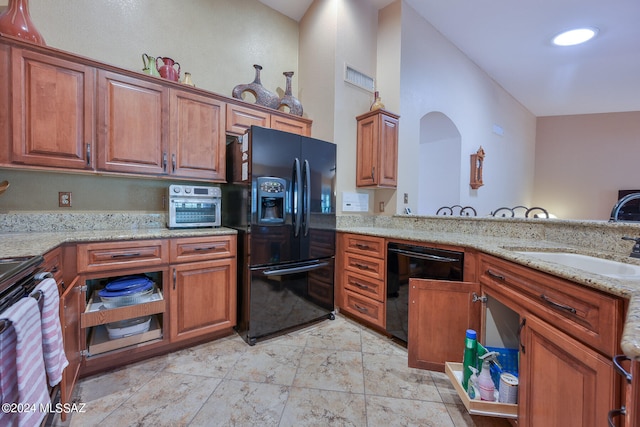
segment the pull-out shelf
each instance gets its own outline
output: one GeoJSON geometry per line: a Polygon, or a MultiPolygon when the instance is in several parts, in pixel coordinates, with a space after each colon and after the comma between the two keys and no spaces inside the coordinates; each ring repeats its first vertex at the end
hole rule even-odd
{"type": "Polygon", "coordinates": [[[513,404],[470,399],[469,396],[462,386],[462,363],[450,362],[445,362],[445,371],[466,408],[471,415],[479,415],[497,417],[510,418],[517,419],[518,413],[518,404],[513,404]]]}
{"type": "Polygon", "coordinates": [[[165,312],[165,300],[160,289],[156,288],[148,301],[132,305],[114,308],[106,308],[97,293],[93,292],[90,300],[88,301],[85,312],[81,316],[81,327],[84,328],[101,325],[112,322],[165,312]]]}

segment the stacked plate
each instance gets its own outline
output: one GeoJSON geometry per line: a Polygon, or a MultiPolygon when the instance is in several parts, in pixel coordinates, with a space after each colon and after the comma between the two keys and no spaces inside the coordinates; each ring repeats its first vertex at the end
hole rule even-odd
{"type": "Polygon", "coordinates": [[[110,282],[101,290],[98,293],[105,307],[109,308],[113,308],[137,304],[149,301],[154,289],[154,282],[144,275],[129,276],[121,277],[110,282]]]}

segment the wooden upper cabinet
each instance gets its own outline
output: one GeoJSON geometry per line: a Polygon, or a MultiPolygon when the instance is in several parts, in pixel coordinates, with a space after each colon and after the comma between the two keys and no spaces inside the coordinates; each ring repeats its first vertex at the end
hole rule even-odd
{"type": "Polygon", "coordinates": [[[269,128],[271,125],[271,115],[263,111],[237,105],[233,104],[227,104],[226,128],[226,132],[230,134],[242,135],[253,125],[269,128]]]}
{"type": "Polygon", "coordinates": [[[12,48],[12,101],[13,135],[11,162],[20,164],[71,169],[93,169],[92,153],[94,145],[94,69],[84,65],[26,50],[12,48]]]}
{"type": "Polygon", "coordinates": [[[225,181],[225,155],[226,145],[225,124],[225,103],[217,99],[179,90],[172,89],[170,101],[171,120],[170,129],[171,174],[183,177],[201,178],[216,181],[225,181]]]}
{"type": "Polygon", "coordinates": [[[163,115],[168,109],[168,88],[162,85],[104,70],[98,70],[98,104],[97,108],[98,142],[97,169],[102,171],[153,174],[166,174],[168,158],[168,122],[163,115]]]}
{"type": "Polygon", "coordinates": [[[227,104],[227,110],[226,133],[237,135],[242,135],[253,125],[284,131],[297,134],[304,136],[311,136],[311,120],[301,117],[290,115],[280,115],[283,113],[274,111],[274,114],[270,114],[264,111],[258,109],[231,104],[227,104]]]}
{"type": "Polygon", "coordinates": [[[308,120],[301,117],[293,116],[287,117],[275,115],[271,115],[271,128],[274,129],[288,132],[298,134],[304,136],[311,136],[311,121],[308,120]]]}
{"type": "Polygon", "coordinates": [[[399,116],[384,110],[376,110],[364,114],[357,117],[357,141],[356,186],[361,187],[370,187],[393,188],[397,187],[398,141],[399,116]]]}

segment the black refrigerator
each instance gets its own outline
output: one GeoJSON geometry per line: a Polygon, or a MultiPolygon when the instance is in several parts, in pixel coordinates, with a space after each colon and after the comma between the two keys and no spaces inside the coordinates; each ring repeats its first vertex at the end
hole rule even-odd
{"type": "Polygon", "coordinates": [[[238,321],[236,329],[246,342],[252,345],[259,340],[283,333],[313,322],[334,317],[334,292],[336,147],[333,143],[276,130],[252,126],[245,136],[227,138],[227,184],[223,188],[222,207],[222,224],[238,231],[238,321]]]}

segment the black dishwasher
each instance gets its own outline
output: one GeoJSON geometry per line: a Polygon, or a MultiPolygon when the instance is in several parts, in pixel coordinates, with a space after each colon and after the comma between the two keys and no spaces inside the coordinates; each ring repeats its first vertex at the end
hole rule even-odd
{"type": "Polygon", "coordinates": [[[408,284],[410,278],[432,279],[454,281],[463,281],[464,253],[429,247],[395,243],[389,243],[387,249],[387,288],[386,311],[386,331],[396,339],[406,344],[408,337],[408,284]]]}

